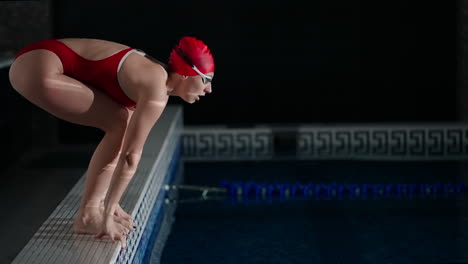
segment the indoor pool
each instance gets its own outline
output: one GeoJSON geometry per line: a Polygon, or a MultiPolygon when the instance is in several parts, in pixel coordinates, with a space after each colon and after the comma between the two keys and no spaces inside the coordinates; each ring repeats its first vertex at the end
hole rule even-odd
{"type": "Polygon", "coordinates": [[[468,223],[464,179],[464,163],[452,161],[416,162],[349,161],[268,161],[186,162],[183,167],[183,179],[179,184],[190,186],[228,186],[228,193],[209,192],[203,197],[200,191],[179,189],[178,196],[172,196],[169,190],[166,207],[174,206],[172,227],[159,255],[162,264],[183,263],[383,263],[457,263],[468,262],[468,223]]]}

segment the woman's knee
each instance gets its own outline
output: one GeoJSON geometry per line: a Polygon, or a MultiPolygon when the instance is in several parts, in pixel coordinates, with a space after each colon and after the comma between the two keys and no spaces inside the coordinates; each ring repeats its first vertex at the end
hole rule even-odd
{"type": "Polygon", "coordinates": [[[25,82],[26,78],[24,78],[24,74],[22,74],[21,73],[19,67],[16,62],[15,60],[10,66],[9,71],[9,81],[13,89],[15,89],[16,91],[20,91],[19,90],[26,85],[22,84],[25,82]]]}
{"type": "Polygon", "coordinates": [[[33,86],[37,86],[37,82],[42,82],[40,86],[46,86],[44,76],[56,75],[62,73],[61,63],[57,56],[50,51],[40,50],[34,50],[26,53],[14,59],[14,60],[10,66],[9,73],[9,80],[13,88],[18,91],[23,91],[33,86]]]}

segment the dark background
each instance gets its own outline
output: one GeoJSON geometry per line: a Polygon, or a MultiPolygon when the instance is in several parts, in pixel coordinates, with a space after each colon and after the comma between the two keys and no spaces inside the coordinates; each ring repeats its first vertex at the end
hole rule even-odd
{"type": "Polygon", "coordinates": [[[206,41],[215,56],[216,70],[212,93],[193,105],[186,104],[177,98],[171,98],[170,103],[183,105],[185,125],[226,125],[232,127],[246,127],[258,125],[294,126],[300,123],[317,124],[347,123],[347,124],[464,122],[468,121],[468,100],[466,63],[468,59],[465,49],[468,45],[468,0],[444,1],[400,0],[388,1],[353,0],[279,1],[170,1],[112,0],[84,1],[58,0],[0,1],[0,96],[1,100],[0,130],[2,158],[0,162],[0,196],[4,200],[0,228],[0,263],[9,263],[29,240],[86,170],[91,156],[103,133],[95,128],[81,126],[59,120],[26,100],[13,90],[8,81],[8,67],[3,66],[23,47],[33,42],[49,38],[96,38],[119,42],[142,49],[157,59],[166,61],[173,45],[184,35],[191,35],[206,41]]]}
{"type": "MultiPolygon", "coordinates": [[[[157,58],[166,61],[172,47],[182,35],[192,35],[206,41],[215,56],[216,72],[212,94],[194,105],[185,105],[185,119],[188,124],[235,124],[321,122],[443,121],[452,121],[457,119],[456,88],[457,34],[456,1],[434,2],[400,0],[394,1],[270,1],[131,1],[97,1],[91,5],[85,2],[64,0],[54,2],[53,33],[55,37],[82,37],[107,39],[140,48],[157,58]]],[[[177,104],[181,100],[171,100],[177,104]]]]}
{"type": "MultiPolygon", "coordinates": [[[[305,2],[296,0],[286,1],[137,1],[107,0],[97,1],[46,0],[42,1],[12,1],[0,2],[0,50],[13,54],[31,42],[51,37],[60,38],[74,37],[106,39],[142,49],[159,60],[166,61],[173,45],[184,35],[196,36],[208,44],[215,57],[216,71],[212,93],[193,105],[187,104],[176,98],[171,98],[170,104],[183,104],[185,125],[227,125],[233,127],[243,127],[261,124],[274,125],[293,125],[301,123],[376,123],[393,122],[404,123],[465,121],[468,115],[464,102],[468,97],[464,88],[464,25],[467,20],[463,15],[466,1],[448,1],[438,2],[397,0],[393,1],[348,1],[342,0],[305,2]]],[[[8,86],[8,69],[1,69],[0,82],[6,110],[2,122],[4,137],[21,139],[12,146],[36,144],[40,145],[97,143],[103,134],[97,129],[80,126],[56,119],[23,99],[8,86]]]]}

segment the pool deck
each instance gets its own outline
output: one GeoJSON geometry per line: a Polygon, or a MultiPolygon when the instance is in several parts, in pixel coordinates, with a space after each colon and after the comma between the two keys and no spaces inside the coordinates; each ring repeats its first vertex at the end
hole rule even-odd
{"type": "Polygon", "coordinates": [[[128,246],[125,254],[120,251],[120,243],[112,244],[109,240],[105,243],[95,240],[93,236],[72,234],[71,229],[71,224],[79,204],[84,181],[84,175],[95,146],[63,146],[53,149],[38,149],[25,154],[19,162],[3,172],[4,181],[0,188],[0,196],[3,200],[1,234],[0,247],[1,245],[0,263],[31,263],[31,258],[37,263],[105,263],[124,262],[133,258],[142,232],[146,224],[149,209],[154,202],[154,193],[158,192],[162,181],[161,177],[167,168],[171,155],[164,155],[164,151],[173,151],[171,146],[175,144],[174,140],[178,137],[179,129],[181,125],[181,108],[168,106],[148,138],[138,170],[123,196],[121,205],[128,212],[133,215],[138,228],[127,240],[128,246]],[[29,180],[26,184],[23,179],[29,180]]]}
{"type": "Polygon", "coordinates": [[[11,263],[13,260],[60,203],[86,171],[87,164],[96,146],[64,146],[56,149],[42,149],[32,150],[24,155],[21,160],[2,173],[3,182],[0,186],[0,198],[3,202],[0,230],[0,252],[0,263],[11,263]],[[66,168],[57,168],[57,164],[67,164],[73,158],[74,166],[66,168]],[[52,160],[50,157],[52,153],[60,153],[60,160],[52,160]],[[37,167],[39,160],[42,167],[37,167]],[[29,180],[26,184],[25,179],[29,180]]]}

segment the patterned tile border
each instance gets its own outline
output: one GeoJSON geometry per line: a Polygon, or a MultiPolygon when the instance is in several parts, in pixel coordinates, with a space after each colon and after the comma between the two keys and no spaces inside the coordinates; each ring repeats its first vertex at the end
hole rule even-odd
{"type": "Polygon", "coordinates": [[[444,126],[429,125],[425,126],[386,126],[372,127],[368,126],[362,127],[303,127],[298,130],[297,139],[297,156],[302,159],[319,158],[392,159],[466,159],[468,152],[468,126],[462,126],[448,125],[444,126]]]}
{"type": "Polygon", "coordinates": [[[247,129],[199,128],[194,127],[190,128],[185,128],[182,136],[183,152],[184,160],[239,159],[267,159],[271,158],[273,153],[272,134],[271,129],[247,129]]]}
{"type": "Polygon", "coordinates": [[[365,159],[425,160],[450,159],[466,159],[468,155],[468,126],[463,124],[424,124],[422,125],[380,125],[372,126],[368,125],[330,126],[302,126],[290,128],[263,128],[241,129],[194,127],[188,127],[184,129],[182,140],[184,147],[184,159],[188,161],[240,160],[247,159],[365,159]]]}

